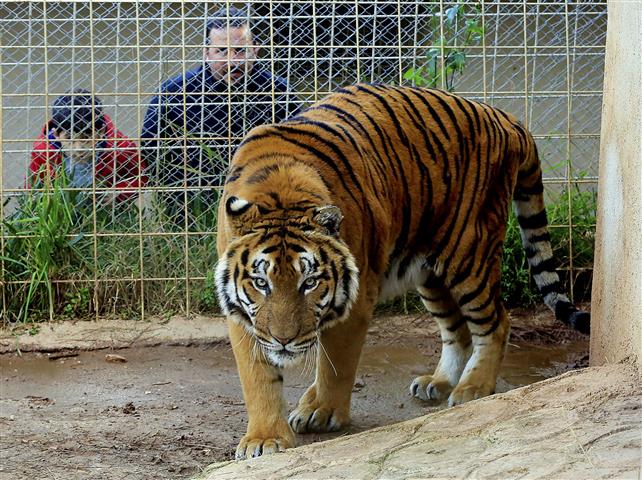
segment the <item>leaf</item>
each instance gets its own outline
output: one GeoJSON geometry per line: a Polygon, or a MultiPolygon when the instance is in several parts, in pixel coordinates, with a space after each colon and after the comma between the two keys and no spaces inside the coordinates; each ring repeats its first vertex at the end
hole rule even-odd
{"type": "Polygon", "coordinates": [[[438,59],[441,55],[441,49],[439,48],[432,48],[427,51],[426,56],[427,61],[432,61],[438,59]]]}
{"type": "Polygon", "coordinates": [[[403,78],[406,80],[411,80],[409,81],[415,80],[417,74],[415,69],[414,68],[410,68],[404,72],[403,78]]]}
{"type": "Polygon", "coordinates": [[[450,58],[450,63],[454,68],[455,70],[459,72],[463,71],[463,70],[465,66],[465,54],[461,51],[455,51],[450,58]]]}
{"type": "Polygon", "coordinates": [[[453,26],[458,15],[460,10],[460,5],[456,5],[447,9],[446,8],[445,14],[446,20],[449,25],[453,26]]]}
{"type": "Polygon", "coordinates": [[[478,33],[483,33],[483,29],[480,24],[478,20],[470,19],[469,19],[465,21],[465,28],[470,31],[478,33]]]}

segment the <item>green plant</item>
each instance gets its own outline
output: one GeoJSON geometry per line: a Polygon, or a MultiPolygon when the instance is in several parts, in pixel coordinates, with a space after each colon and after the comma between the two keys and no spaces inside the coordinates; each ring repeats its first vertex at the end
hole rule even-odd
{"type": "Polygon", "coordinates": [[[457,4],[447,8],[442,13],[438,12],[432,15],[430,22],[432,31],[438,33],[437,40],[432,48],[428,49],[422,65],[415,68],[410,68],[404,72],[403,78],[417,86],[436,87],[443,88],[449,91],[454,91],[457,77],[461,75],[465,69],[467,58],[467,49],[471,46],[480,44],[484,34],[484,29],[481,23],[481,4],[477,2],[471,5],[467,3],[457,4]]]}
{"type": "Polygon", "coordinates": [[[40,328],[37,324],[33,324],[27,331],[27,332],[30,336],[34,336],[38,334],[40,330],[40,328]]]}
{"type": "Polygon", "coordinates": [[[503,258],[501,266],[501,291],[503,300],[510,306],[517,305],[527,306],[535,304],[538,298],[538,293],[535,285],[531,283],[531,278],[527,259],[522,244],[520,229],[515,214],[511,212],[507,225],[506,236],[503,251],[503,258]]]}
{"type": "Polygon", "coordinates": [[[64,314],[70,317],[78,317],[86,314],[89,312],[90,300],[90,292],[88,287],[81,287],[76,290],[69,290],[64,293],[65,303],[63,309],[64,314]]]}
{"type": "Polygon", "coordinates": [[[203,311],[215,311],[218,307],[216,292],[216,286],[214,276],[214,270],[210,269],[207,273],[204,281],[199,290],[197,290],[197,296],[199,304],[199,309],[203,311]]]}
{"type": "Polygon", "coordinates": [[[30,190],[20,197],[13,212],[2,220],[5,238],[2,256],[3,267],[1,288],[7,303],[5,322],[38,321],[58,315],[77,318],[95,314],[134,318],[140,315],[142,305],[148,315],[186,312],[187,282],[183,277],[189,276],[190,296],[198,300],[189,309],[212,311],[217,309],[212,274],[216,260],[216,234],[217,192],[205,199],[196,198],[190,205],[191,221],[188,232],[178,231],[175,222],[161,209],[138,209],[133,202],[105,206],[98,203],[93,208],[93,195],[69,188],[69,179],[60,171],[47,183],[37,181],[30,190]],[[206,276],[206,281],[192,281],[193,276],[206,276]],[[139,236],[131,233],[144,232],[139,236]]]}
{"type": "Polygon", "coordinates": [[[4,277],[9,281],[24,282],[11,284],[14,290],[9,297],[9,309],[14,312],[16,319],[26,321],[29,315],[30,309],[46,311],[53,315],[55,301],[52,280],[57,279],[69,264],[84,265],[87,261],[86,252],[82,251],[83,237],[78,231],[74,236],[74,230],[80,218],[85,218],[87,205],[82,193],[68,188],[68,180],[63,170],[47,185],[37,181],[33,188],[43,188],[43,191],[31,191],[20,198],[18,207],[15,212],[3,221],[4,230],[10,235],[5,244],[5,255],[1,256],[5,266],[4,277]]]}

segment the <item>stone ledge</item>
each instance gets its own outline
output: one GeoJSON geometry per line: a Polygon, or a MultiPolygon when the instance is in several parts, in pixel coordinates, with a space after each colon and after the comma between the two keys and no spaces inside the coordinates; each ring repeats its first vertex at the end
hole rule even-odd
{"type": "Polygon", "coordinates": [[[212,465],[196,478],[203,480],[216,480],[245,478],[276,479],[290,478],[323,479],[488,478],[596,478],[639,479],[642,456],[642,389],[639,372],[631,365],[612,365],[575,371],[525,387],[402,423],[291,450],[283,453],[240,462],[227,462],[212,465]]]}
{"type": "Polygon", "coordinates": [[[15,334],[6,330],[0,330],[0,354],[18,351],[31,352],[50,352],[64,350],[76,350],[117,349],[138,346],[152,346],[161,344],[178,345],[188,345],[221,341],[227,339],[227,328],[225,319],[221,317],[194,316],[189,318],[176,316],[164,322],[159,319],[151,319],[147,321],[123,320],[73,321],[37,324],[39,332],[32,336],[26,332],[15,334]]]}

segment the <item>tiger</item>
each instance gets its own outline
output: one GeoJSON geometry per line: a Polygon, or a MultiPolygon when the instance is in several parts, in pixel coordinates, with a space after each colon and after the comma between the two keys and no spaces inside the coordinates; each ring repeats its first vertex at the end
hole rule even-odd
{"type": "Polygon", "coordinates": [[[435,371],[412,379],[409,394],[421,400],[446,400],[452,406],[493,394],[509,334],[509,319],[499,293],[502,248],[512,200],[532,275],[545,303],[562,323],[588,334],[591,315],[578,309],[563,292],[554,262],[543,198],[542,170],[534,138],[515,117],[489,105],[437,89],[377,84],[358,84],[338,89],[282,123],[257,126],[246,135],[231,159],[218,211],[216,285],[218,299],[227,323],[248,416],[247,430],[236,448],[237,460],[277,452],[295,446],[295,433],[338,431],[349,424],[351,395],[368,325],[378,302],[415,290],[439,327],[442,343],[441,356],[435,371]],[[287,418],[283,392],[283,368],[298,361],[315,362],[316,377],[287,418]]]}

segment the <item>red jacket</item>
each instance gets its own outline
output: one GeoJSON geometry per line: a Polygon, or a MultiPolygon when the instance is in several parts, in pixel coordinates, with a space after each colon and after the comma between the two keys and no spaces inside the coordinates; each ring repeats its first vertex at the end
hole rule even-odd
{"type": "MultiPolygon", "coordinates": [[[[137,144],[127,138],[115,128],[110,118],[105,113],[104,117],[106,132],[105,139],[100,147],[104,149],[95,167],[95,180],[101,182],[102,187],[119,189],[134,189],[147,183],[147,178],[144,174],[145,165],[140,157],[137,144]]],[[[63,157],[59,143],[52,138],[50,122],[46,123],[38,139],[34,143],[31,155],[30,171],[34,177],[39,173],[40,178],[44,178],[47,168],[42,166],[49,164],[49,174],[53,176],[57,167],[61,165],[63,157]]],[[[118,195],[117,199],[121,201],[136,195],[134,191],[118,195]]]]}

